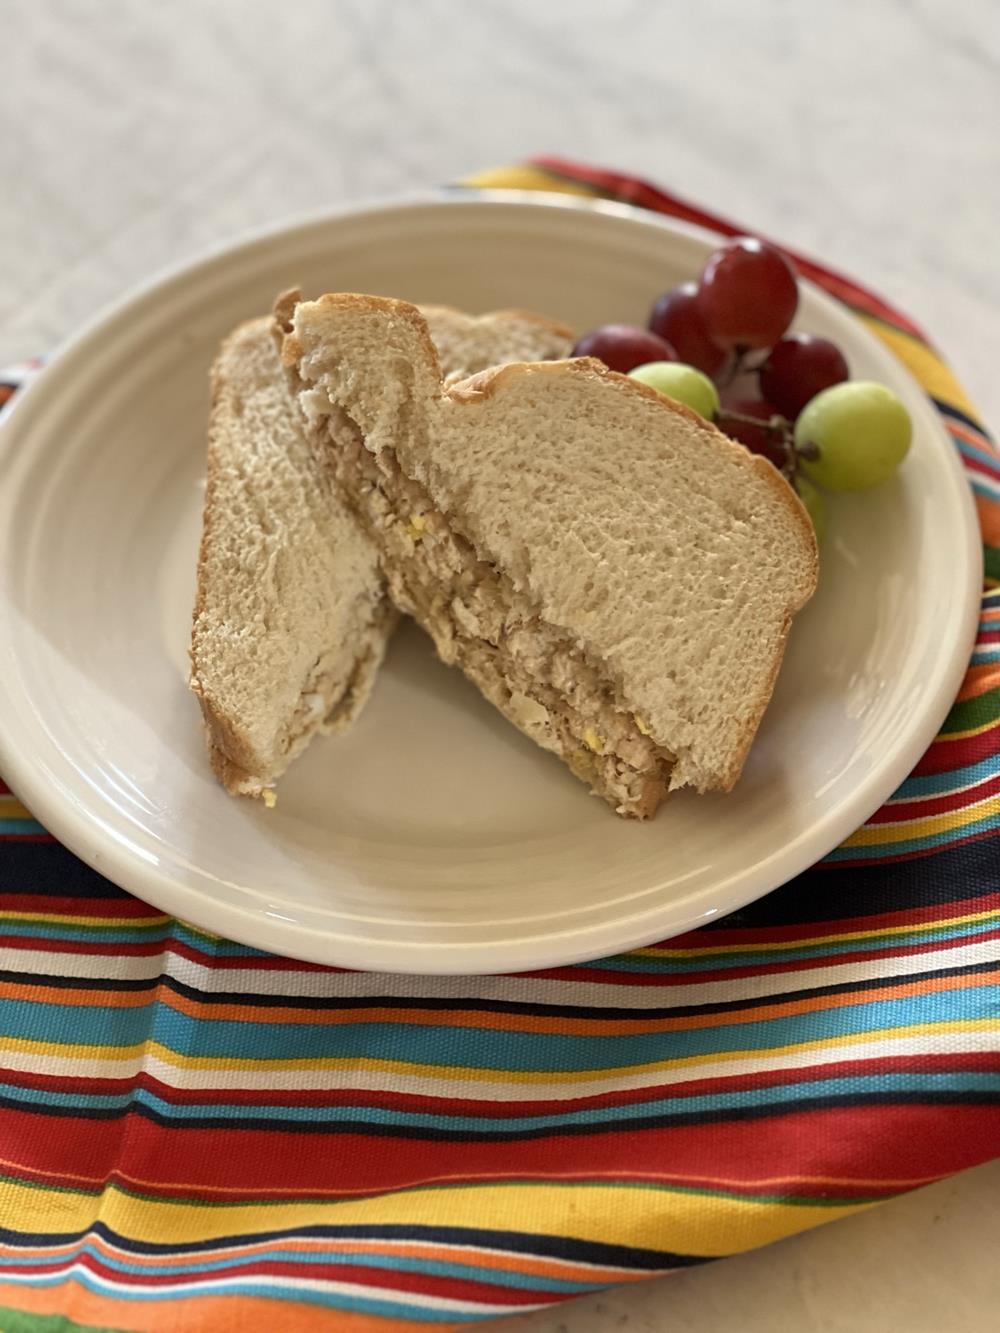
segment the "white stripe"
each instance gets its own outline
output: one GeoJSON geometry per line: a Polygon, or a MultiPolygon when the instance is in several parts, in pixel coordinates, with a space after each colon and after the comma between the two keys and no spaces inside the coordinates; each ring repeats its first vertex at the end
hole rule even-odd
{"type": "Polygon", "coordinates": [[[839,1062],[937,1054],[950,1055],[996,1051],[998,1030],[967,1031],[946,1024],[938,1031],[870,1040],[861,1033],[855,1042],[817,1048],[801,1048],[777,1052],[746,1050],[730,1060],[707,1057],[697,1063],[655,1068],[639,1065],[628,1071],[602,1075],[599,1070],[581,1071],[569,1081],[512,1082],[499,1070],[496,1082],[414,1074],[396,1070],[379,1070],[351,1067],[328,1069],[276,1069],[264,1063],[251,1070],[181,1069],[152,1055],[119,1062],[75,1057],[36,1056],[19,1052],[6,1052],[3,1063],[12,1070],[75,1078],[129,1079],[142,1069],[151,1077],[177,1090],[216,1090],[222,1102],[227,1091],[322,1091],[394,1092],[436,1098],[512,1102],[543,1100],[567,1101],[612,1091],[674,1087],[695,1080],[822,1067],[839,1062]]]}
{"type": "MultiPolygon", "coordinates": [[[[907,827],[921,822],[927,816],[917,816],[913,818],[890,821],[880,821],[875,827],[882,829],[907,827]]],[[[976,801],[962,806],[963,812],[976,810],[992,802],[996,802],[998,798],[997,793],[991,793],[976,801]]],[[[947,831],[957,834],[963,832],[964,824],[947,831]]],[[[933,929],[933,923],[929,923],[929,928],[933,929]]],[[[975,821],[968,820],[964,823],[970,823],[975,821]]]]}
{"type": "MultiPolygon", "coordinates": [[[[356,1241],[352,1236],[303,1236],[257,1237],[252,1235],[236,1241],[218,1240],[214,1249],[187,1249],[181,1240],[169,1254],[156,1254],[152,1267],[155,1272],[168,1272],[168,1265],[190,1264],[194,1260],[208,1264],[234,1251],[252,1260],[252,1250],[261,1250],[261,1259],[287,1246],[317,1254],[348,1254],[376,1264],[382,1250],[408,1249],[414,1243],[411,1236],[386,1236],[364,1237],[356,1241]],[[353,1241],[360,1248],[329,1250],[332,1240],[347,1246],[353,1241]],[[366,1250],[360,1247],[370,1240],[379,1246],[379,1250],[366,1250]]],[[[473,1257],[459,1258],[459,1264],[474,1265],[478,1256],[498,1258],[517,1261],[524,1257],[524,1250],[507,1250],[494,1245],[458,1245],[451,1241],[429,1241],[433,1249],[473,1257]]],[[[99,1240],[99,1253],[109,1252],[134,1264],[149,1260],[148,1254],[138,1253],[88,1231],[83,1244],[99,1240]]],[[[594,1264],[590,1261],[572,1257],[568,1262],[576,1269],[588,1269],[595,1273],[621,1273],[625,1277],[635,1276],[636,1270],[620,1264],[594,1264]]],[[[51,1253],[54,1261],[68,1249],[61,1245],[33,1245],[24,1247],[34,1253],[51,1253]]],[[[643,1269],[644,1276],[658,1277],[677,1272],[676,1268],[643,1269]]],[[[69,1254],[78,1247],[74,1245],[68,1248],[69,1254]]]]}
{"type": "MultiPolygon", "coordinates": [[[[248,1274],[244,1277],[212,1278],[151,1286],[118,1281],[93,1271],[80,1262],[59,1270],[59,1280],[72,1276],[86,1278],[88,1284],[110,1293],[124,1295],[138,1302],[150,1298],[162,1300],[186,1295],[207,1296],[252,1284],[272,1290],[303,1291],[360,1298],[367,1301],[383,1301],[388,1304],[438,1310],[461,1315],[471,1311],[497,1315],[525,1313],[547,1307],[537,1302],[501,1305],[471,1300],[463,1301],[360,1284],[307,1278],[297,1279],[273,1276],[248,1274]]],[[[28,1286],[52,1285],[52,1274],[31,1274],[6,1272],[3,1279],[28,1286]]]]}
{"type": "MultiPolygon", "coordinates": [[[[626,985],[498,976],[474,977],[424,977],[393,974],[253,971],[249,969],[219,971],[173,954],[165,958],[167,975],[206,994],[233,992],[247,995],[286,996],[291,1000],[353,998],[419,999],[424,997],[450,1001],[459,1009],[464,1000],[490,1000],[561,1006],[593,1006],[626,1010],[741,1001],[826,986],[892,976],[904,979],[908,974],[989,962],[1000,962],[1000,940],[988,940],[925,953],[903,954],[823,967],[808,967],[809,960],[787,959],[804,965],[797,970],[732,979],[665,986],[626,985]]],[[[101,977],[107,969],[107,958],[25,951],[0,963],[0,967],[33,974],[101,977]]],[[[131,959],[138,967],[128,975],[146,978],[160,976],[161,959],[131,959]]],[[[905,947],[906,939],[891,935],[884,940],[887,947],[905,947]]]]}
{"type": "Polygon", "coordinates": [[[1000,498],[1000,482],[991,476],[984,473],[977,468],[968,467],[968,478],[974,490],[982,489],[1000,498]]]}

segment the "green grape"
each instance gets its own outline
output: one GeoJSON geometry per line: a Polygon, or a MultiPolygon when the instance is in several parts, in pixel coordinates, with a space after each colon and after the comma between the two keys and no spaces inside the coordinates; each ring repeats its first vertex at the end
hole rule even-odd
{"type": "Polygon", "coordinates": [[[795,488],[803,505],[807,512],[813,525],[817,542],[821,542],[825,534],[827,522],[826,503],[822,492],[805,477],[799,474],[795,482],[795,488]]]}
{"type": "Polygon", "coordinates": [[[812,481],[827,489],[835,491],[864,490],[878,485],[892,475],[907,453],[912,433],[910,417],[902,402],[885,386],[874,382],[852,381],[835,385],[821,392],[808,403],[797,419],[794,433],[795,447],[800,453],[800,466],[812,481]],[[816,446],[818,457],[809,458],[810,446],[816,446]]]}
{"type": "Polygon", "coordinates": [[[708,420],[712,420],[720,405],[719,394],[714,384],[705,374],[691,366],[676,362],[658,361],[639,366],[629,372],[629,376],[655,389],[662,394],[684,404],[708,420]]]}

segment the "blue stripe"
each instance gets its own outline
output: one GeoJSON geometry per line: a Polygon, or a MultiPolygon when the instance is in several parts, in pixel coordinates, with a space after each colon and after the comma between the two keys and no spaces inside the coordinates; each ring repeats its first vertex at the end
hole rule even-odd
{"type": "MultiPolygon", "coordinates": [[[[530,1032],[490,1032],[449,1026],[446,1020],[435,1028],[403,1027],[396,1022],[378,1023],[367,1021],[339,1027],[333,1033],[323,1025],[242,1023],[229,1020],[206,1022],[160,1007],[153,1016],[152,1037],[177,1052],[196,1052],[199,1057],[258,1060],[328,1058],[394,1060],[404,1056],[412,1064],[507,1071],[570,1072],[590,1068],[612,1068],[722,1052],[731,1049],[752,1050],[885,1028],[995,1016],[996,1004],[984,987],[865,1002],[810,1014],[806,1024],[795,1015],[749,1024],[736,1022],[702,1029],[609,1036],[576,1036],[530,1032]]],[[[11,1035],[24,1039],[98,1046],[125,1044],[145,1022],[149,1012],[119,1011],[114,1013],[10,1000],[0,1010],[11,1035]]]]}
{"type": "Polygon", "coordinates": [[[661,973],[667,964],[672,974],[695,973],[708,970],[723,972],[728,969],[766,965],[778,962],[830,957],[834,962],[839,954],[882,950],[898,938],[901,947],[952,938],[959,941],[994,928],[995,922],[973,921],[960,926],[946,924],[928,927],[888,940],[884,934],[840,941],[828,941],[769,951],[704,953],[693,959],[686,958],[626,955],[587,964],[589,969],[637,973],[661,973]]]}
{"type": "Polygon", "coordinates": [[[64,922],[54,922],[42,920],[11,920],[4,918],[3,923],[3,934],[17,937],[67,940],[87,944],[100,944],[105,943],[128,944],[163,941],[167,939],[170,926],[170,921],[155,920],[143,930],[133,927],[109,927],[103,926],[90,928],[64,922]]]}
{"type": "Polygon", "coordinates": [[[969,443],[964,438],[960,438],[953,434],[952,437],[955,441],[960,452],[964,457],[974,459],[980,462],[1000,475],[1000,459],[988,450],[969,443]]]}
{"type": "Polygon", "coordinates": [[[33,819],[0,819],[0,836],[35,834],[45,833],[43,826],[33,819]]]}
{"type": "Polygon", "coordinates": [[[839,847],[826,857],[825,861],[851,861],[875,859],[886,856],[898,856],[945,846],[979,833],[1000,831],[1000,815],[989,815],[962,827],[910,840],[859,847],[839,847]]]}
{"type": "MultiPolygon", "coordinates": [[[[607,1288],[607,1281],[584,1282],[521,1274],[515,1271],[489,1268],[466,1263],[406,1256],[343,1253],[334,1251],[313,1253],[278,1249],[250,1255],[199,1262],[175,1262],[172,1258],[154,1268],[100,1252],[90,1243],[75,1249],[72,1257],[66,1256],[64,1262],[69,1264],[86,1255],[98,1260],[103,1267],[118,1273],[143,1277],[153,1272],[173,1278],[207,1276],[219,1273],[238,1274],[240,1269],[262,1262],[280,1262],[293,1263],[303,1268],[360,1267],[374,1270],[413,1273],[478,1282],[506,1289],[529,1289],[569,1295],[607,1288]]],[[[52,1264],[52,1255],[39,1254],[17,1259],[18,1267],[40,1267],[52,1264]]],[[[330,1274],[330,1280],[336,1280],[336,1274],[330,1274]]],[[[303,1278],[314,1276],[303,1272],[303,1278]]]]}
{"type": "MultiPolygon", "coordinates": [[[[266,1105],[259,1110],[276,1128],[299,1123],[320,1124],[335,1129],[338,1124],[351,1123],[411,1130],[438,1130],[454,1133],[478,1133],[562,1130],[574,1126],[601,1126],[627,1128],[629,1123],[656,1117],[666,1120],[693,1114],[718,1114],[829,1097],[850,1097],[858,1102],[874,1095],[883,1098],[888,1094],[960,1095],[973,1092],[989,1097],[1000,1096],[1000,1072],[893,1073],[879,1072],[847,1078],[831,1078],[799,1082],[800,1070],[789,1070],[789,1083],[709,1095],[686,1096],[682,1085],[676,1085],[668,1096],[625,1106],[575,1108],[571,1101],[563,1112],[509,1117],[476,1116],[407,1112],[373,1106],[324,1108],[266,1105]]],[[[114,1096],[45,1093],[13,1087],[2,1094],[25,1106],[59,1105],[68,1110],[109,1109],[123,1111],[138,1103],[179,1124],[208,1116],[230,1120],[236,1125],[254,1117],[255,1108],[218,1102],[210,1106],[175,1106],[142,1089],[114,1096]]],[[[692,1078],[700,1077],[697,1069],[692,1069],[692,1078]]]]}
{"type": "MultiPolygon", "coordinates": [[[[321,1293],[310,1289],[269,1285],[265,1279],[250,1281],[220,1281],[213,1278],[213,1285],[200,1293],[185,1293],[176,1299],[196,1299],[199,1294],[207,1298],[219,1294],[270,1298],[279,1301],[292,1300],[325,1308],[372,1314],[395,1319],[407,1318],[414,1322],[454,1324],[459,1313],[463,1321],[470,1322],[497,1318],[496,1312],[482,1313],[472,1306],[446,1311],[406,1303],[364,1298],[344,1293],[321,1293]]],[[[71,1275],[59,1274],[38,1277],[22,1273],[6,1272],[0,1267],[3,1280],[14,1284],[45,1289],[56,1287],[70,1281],[106,1298],[146,1301],[165,1301],[172,1298],[171,1286],[162,1284],[155,1287],[129,1286],[127,1293],[109,1291],[107,1286],[88,1272],[80,1269],[71,1275]]],[[[526,1301],[524,1306],[511,1308],[512,1315],[526,1308],[534,1308],[540,1303],[526,1301]]],[[[280,1306],[275,1306],[276,1327],[280,1327],[280,1306]]]]}
{"type": "Polygon", "coordinates": [[[908,777],[897,790],[892,799],[903,800],[932,795],[947,794],[958,788],[971,786],[996,776],[1000,773],[1000,755],[994,755],[975,764],[939,773],[908,777]]]}

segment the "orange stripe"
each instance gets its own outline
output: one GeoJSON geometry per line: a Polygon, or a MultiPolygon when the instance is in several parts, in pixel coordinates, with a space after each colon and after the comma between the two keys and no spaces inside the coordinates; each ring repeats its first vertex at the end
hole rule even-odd
{"type": "MultiPolygon", "coordinates": [[[[848,992],[709,1014],[653,1019],[620,1019],[605,1021],[554,1016],[550,1017],[455,1011],[447,1011],[446,1025],[497,1031],[516,1031],[581,1036],[636,1035],[655,1032],[686,1031],[757,1022],[865,1003],[867,997],[898,998],[973,987],[1000,982],[999,970],[971,976],[940,977],[883,988],[859,987],[848,992]]],[[[349,1010],[349,1017],[339,1014],[331,1021],[431,1025],[441,1022],[442,1014],[418,1010],[410,1014],[391,1009],[349,1010]]],[[[264,1010],[270,1021],[303,1022],[314,1018],[297,1010],[286,1010],[284,1019],[271,1019],[283,1010],[264,1010]]],[[[244,1007],[231,1016],[244,1021],[261,1021],[261,1014],[244,1007]]],[[[199,1017],[223,1016],[199,1012],[203,1007],[184,1000],[191,1008],[184,1010],[199,1017]]],[[[178,998],[170,995],[171,1005],[178,998]]]]}
{"type": "Polygon", "coordinates": [[[963,423],[950,416],[947,421],[947,427],[950,433],[996,457],[1000,454],[996,446],[986,436],[983,432],[974,430],[968,427],[963,423]]]}
{"type": "MultiPolygon", "coordinates": [[[[1000,664],[992,663],[983,663],[969,668],[964,679],[958,698],[959,702],[978,697],[1000,686],[1000,664]]],[[[939,739],[948,740],[948,733],[942,733],[939,739]]]]}
{"type": "Polygon", "coordinates": [[[133,1300],[120,1300],[88,1291],[71,1281],[59,1287],[37,1290],[8,1285],[3,1288],[2,1303],[13,1309],[43,1315],[61,1314],[79,1323],[128,1330],[134,1333],[201,1333],[245,1333],[249,1329],[280,1329],[280,1333],[426,1333],[430,1327],[437,1333],[451,1333],[468,1326],[465,1322],[448,1324],[377,1317],[280,1300],[235,1295],[133,1300]]]}
{"type": "MultiPolygon", "coordinates": [[[[585,1282],[605,1281],[615,1284],[643,1278],[649,1274],[595,1264],[587,1265],[520,1253],[494,1253],[467,1246],[450,1246],[414,1241],[399,1243],[373,1240],[291,1237],[278,1242],[281,1250],[304,1255],[329,1252],[356,1255],[361,1261],[366,1256],[393,1256],[461,1264],[492,1271],[508,1271],[524,1275],[585,1282]]],[[[209,1262],[246,1259],[267,1253],[275,1248],[276,1242],[264,1240],[241,1247],[223,1246],[200,1252],[200,1258],[209,1262]]],[[[133,1261],[145,1265],[149,1272],[170,1273],[171,1261],[180,1264],[191,1263],[191,1255],[179,1245],[175,1254],[160,1256],[132,1255],[133,1261]]],[[[76,1253],[78,1242],[69,1244],[32,1246],[28,1254],[56,1259],[76,1253]]],[[[120,1257],[121,1250],[109,1244],[98,1234],[86,1237],[88,1247],[110,1258],[120,1257]]],[[[0,1245],[0,1255],[16,1260],[26,1255],[24,1247],[0,1245]]]]}
{"type": "MultiPolygon", "coordinates": [[[[687,1031],[755,1023],[865,1003],[869,999],[896,999],[1000,983],[1000,969],[991,972],[954,977],[938,977],[881,988],[860,984],[850,991],[715,1013],[668,1018],[599,1020],[501,1014],[455,1010],[446,1012],[446,1025],[491,1031],[514,1031],[579,1036],[639,1035],[656,1032],[687,1031]]],[[[198,1019],[228,1018],[247,1023],[268,1022],[305,1023],[323,1021],[340,1024],[360,1022],[429,1025],[442,1021],[442,1012],[416,1011],[410,1015],[387,1007],[336,1012],[328,1016],[290,1008],[256,1010],[251,1006],[210,1006],[168,992],[160,996],[158,1000],[198,1019]]]]}
{"type": "Polygon", "coordinates": [[[149,1005],[154,997],[152,992],[126,992],[54,987],[38,984],[0,982],[0,1000],[4,999],[78,1007],[119,1008],[139,1008],[149,1005]]]}
{"type": "Polygon", "coordinates": [[[990,499],[976,492],[974,496],[978,517],[984,540],[988,546],[1000,546],[1000,504],[996,500],[990,499]]]}

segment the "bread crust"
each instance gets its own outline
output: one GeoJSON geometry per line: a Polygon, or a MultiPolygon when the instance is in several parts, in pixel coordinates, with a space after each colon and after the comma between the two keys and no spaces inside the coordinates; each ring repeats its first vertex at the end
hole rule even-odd
{"type": "MultiPolygon", "coordinates": [[[[563,361],[515,362],[483,371],[448,387],[442,386],[437,357],[421,314],[413,305],[388,298],[349,293],[329,293],[314,304],[324,311],[343,310],[386,316],[394,327],[404,322],[412,336],[407,352],[411,353],[422,381],[425,376],[441,398],[467,407],[492,397],[501,385],[522,375],[555,376],[579,375],[606,381],[619,392],[641,397],[649,405],[705,435],[716,451],[723,450],[741,469],[753,474],[768,487],[788,524],[788,538],[798,552],[794,579],[789,580],[788,599],[773,644],[770,672],[757,691],[753,709],[733,741],[728,764],[698,788],[702,790],[729,790],[737,781],[761,719],[770,700],[782,660],[792,618],[814,592],[818,568],[818,554],[813,527],[797,495],[772,465],[722,434],[717,428],[686,406],[668,398],[641,382],[613,371],[591,358],[571,358],[563,361]]],[[[290,328],[283,340],[282,360],[293,371],[302,358],[303,348],[298,335],[290,328]]]]}
{"type": "MultiPolygon", "coordinates": [[[[231,419],[222,420],[233,405],[224,401],[234,390],[230,377],[243,340],[251,337],[256,343],[266,331],[286,365],[296,346],[290,323],[302,293],[295,287],[278,296],[271,315],[243,322],[223,340],[210,370],[210,406],[205,496],[197,565],[197,582],[189,647],[190,687],[200,702],[211,766],[225,788],[233,794],[260,796],[272,785],[274,777],[263,771],[261,757],[243,720],[214,693],[207,641],[203,641],[202,620],[210,606],[211,578],[208,555],[219,542],[224,466],[223,449],[215,445],[216,433],[232,428],[231,419]]],[[[383,591],[381,599],[375,601],[372,618],[354,647],[354,660],[347,683],[318,729],[327,732],[346,727],[362,707],[371,689],[397,614],[383,591]]],[[[484,323],[511,320],[536,325],[540,333],[570,341],[570,331],[542,316],[495,312],[478,318],[484,323]]],[[[455,319],[452,344],[459,347],[466,322],[472,327],[479,322],[450,307],[429,307],[429,314],[455,319]]],[[[416,307],[407,307],[407,319],[413,318],[425,332],[436,373],[440,375],[439,359],[425,321],[416,307]]],[[[293,735],[288,753],[290,759],[299,748],[293,735]]]]}

